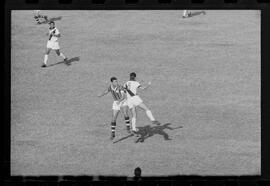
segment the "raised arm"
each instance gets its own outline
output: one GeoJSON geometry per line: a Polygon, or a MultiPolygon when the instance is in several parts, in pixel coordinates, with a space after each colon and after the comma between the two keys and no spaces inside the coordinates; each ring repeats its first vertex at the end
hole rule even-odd
{"type": "Polygon", "coordinates": [[[141,85],[137,88],[143,89],[141,90],[145,90],[151,86],[151,82],[148,82],[148,84],[144,86],[141,86],[141,85]]]}
{"type": "Polygon", "coordinates": [[[102,93],[97,96],[100,97],[101,97],[109,93],[109,90],[107,89],[102,93]]]}

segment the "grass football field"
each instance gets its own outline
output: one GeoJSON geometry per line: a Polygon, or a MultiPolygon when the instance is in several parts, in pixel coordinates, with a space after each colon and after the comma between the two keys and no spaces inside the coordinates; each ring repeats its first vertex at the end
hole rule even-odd
{"type": "Polygon", "coordinates": [[[66,65],[53,51],[49,54],[48,68],[41,68],[46,47],[48,24],[36,25],[33,16],[33,11],[19,11],[12,11],[11,25],[11,175],[116,175],[133,176],[133,170],[139,166],[142,170],[142,176],[181,175],[261,175],[260,70],[260,11],[216,10],[206,11],[206,15],[195,15],[190,18],[182,19],[182,10],[161,11],[41,11],[49,17],[63,17],[55,23],[61,33],[60,44],[61,50],[69,59],[70,65],[66,65]],[[126,131],[123,115],[119,115],[117,122],[116,137],[112,142],[110,138],[110,126],[112,98],[109,94],[101,98],[96,97],[108,87],[110,78],[114,76],[118,77],[120,83],[126,82],[133,71],[137,73],[137,77],[145,81],[152,81],[152,85],[149,89],[139,92],[140,96],[150,108],[154,116],[161,122],[160,126],[153,125],[148,120],[144,112],[138,110],[137,125],[144,137],[144,141],[135,143],[134,137],[129,136],[126,131]]]}

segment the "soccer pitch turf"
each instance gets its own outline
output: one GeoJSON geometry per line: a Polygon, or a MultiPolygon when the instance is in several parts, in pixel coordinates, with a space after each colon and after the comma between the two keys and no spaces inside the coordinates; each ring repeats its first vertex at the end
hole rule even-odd
{"type": "Polygon", "coordinates": [[[56,26],[61,32],[60,44],[61,50],[73,62],[68,65],[61,63],[62,59],[53,52],[49,55],[48,68],[41,68],[47,40],[48,24],[36,25],[31,11],[12,11],[11,26],[11,175],[121,175],[132,176],[134,168],[141,167],[143,176],[178,175],[259,175],[261,163],[260,72],[260,16],[258,11],[239,11],[217,10],[206,11],[206,15],[198,15],[183,20],[181,10],[160,11],[41,11],[49,17],[63,16],[61,20],[56,21],[56,26]],[[133,71],[137,73],[138,78],[146,82],[152,80],[152,85],[149,89],[139,92],[140,96],[150,108],[154,116],[161,122],[161,126],[151,125],[143,111],[138,111],[137,125],[145,134],[144,142],[134,143],[134,137],[129,137],[126,131],[123,115],[118,115],[115,144],[110,139],[110,125],[112,101],[111,94],[99,99],[97,95],[109,86],[110,77],[116,76],[122,84],[126,82],[133,71]],[[167,134],[171,140],[164,140],[167,134]]]}

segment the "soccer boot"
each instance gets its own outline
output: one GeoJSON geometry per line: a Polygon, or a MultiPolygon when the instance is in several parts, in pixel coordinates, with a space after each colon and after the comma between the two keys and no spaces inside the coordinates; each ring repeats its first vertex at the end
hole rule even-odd
{"type": "Polygon", "coordinates": [[[42,64],[41,67],[44,68],[48,66],[46,64],[42,64]]]}
{"type": "Polygon", "coordinates": [[[113,140],[115,137],[115,133],[111,133],[111,135],[110,139],[113,140]]]}

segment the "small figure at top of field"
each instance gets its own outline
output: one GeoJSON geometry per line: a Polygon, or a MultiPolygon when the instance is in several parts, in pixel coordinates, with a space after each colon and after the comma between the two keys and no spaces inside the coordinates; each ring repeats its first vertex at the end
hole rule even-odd
{"type": "Polygon", "coordinates": [[[182,18],[186,18],[190,17],[191,13],[189,10],[185,10],[184,9],[182,18]]]}
{"type": "Polygon", "coordinates": [[[34,13],[34,18],[36,22],[36,24],[41,25],[39,24],[44,24],[54,21],[52,22],[57,21],[62,19],[62,16],[55,17],[51,17],[49,18],[46,14],[45,16],[42,12],[41,14],[41,10],[34,10],[33,15],[34,13]]]}
{"type": "Polygon", "coordinates": [[[196,11],[192,12],[189,10],[184,10],[183,13],[182,18],[187,18],[202,14],[205,15],[206,15],[206,12],[204,11],[196,11]]]}
{"type": "Polygon", "coordinates": [[[48,21],[48,16],[47,15],[43,15],[41,14],[41,10],[34,10],[34,18],[37,24],[47,23],[48,21]]]}

